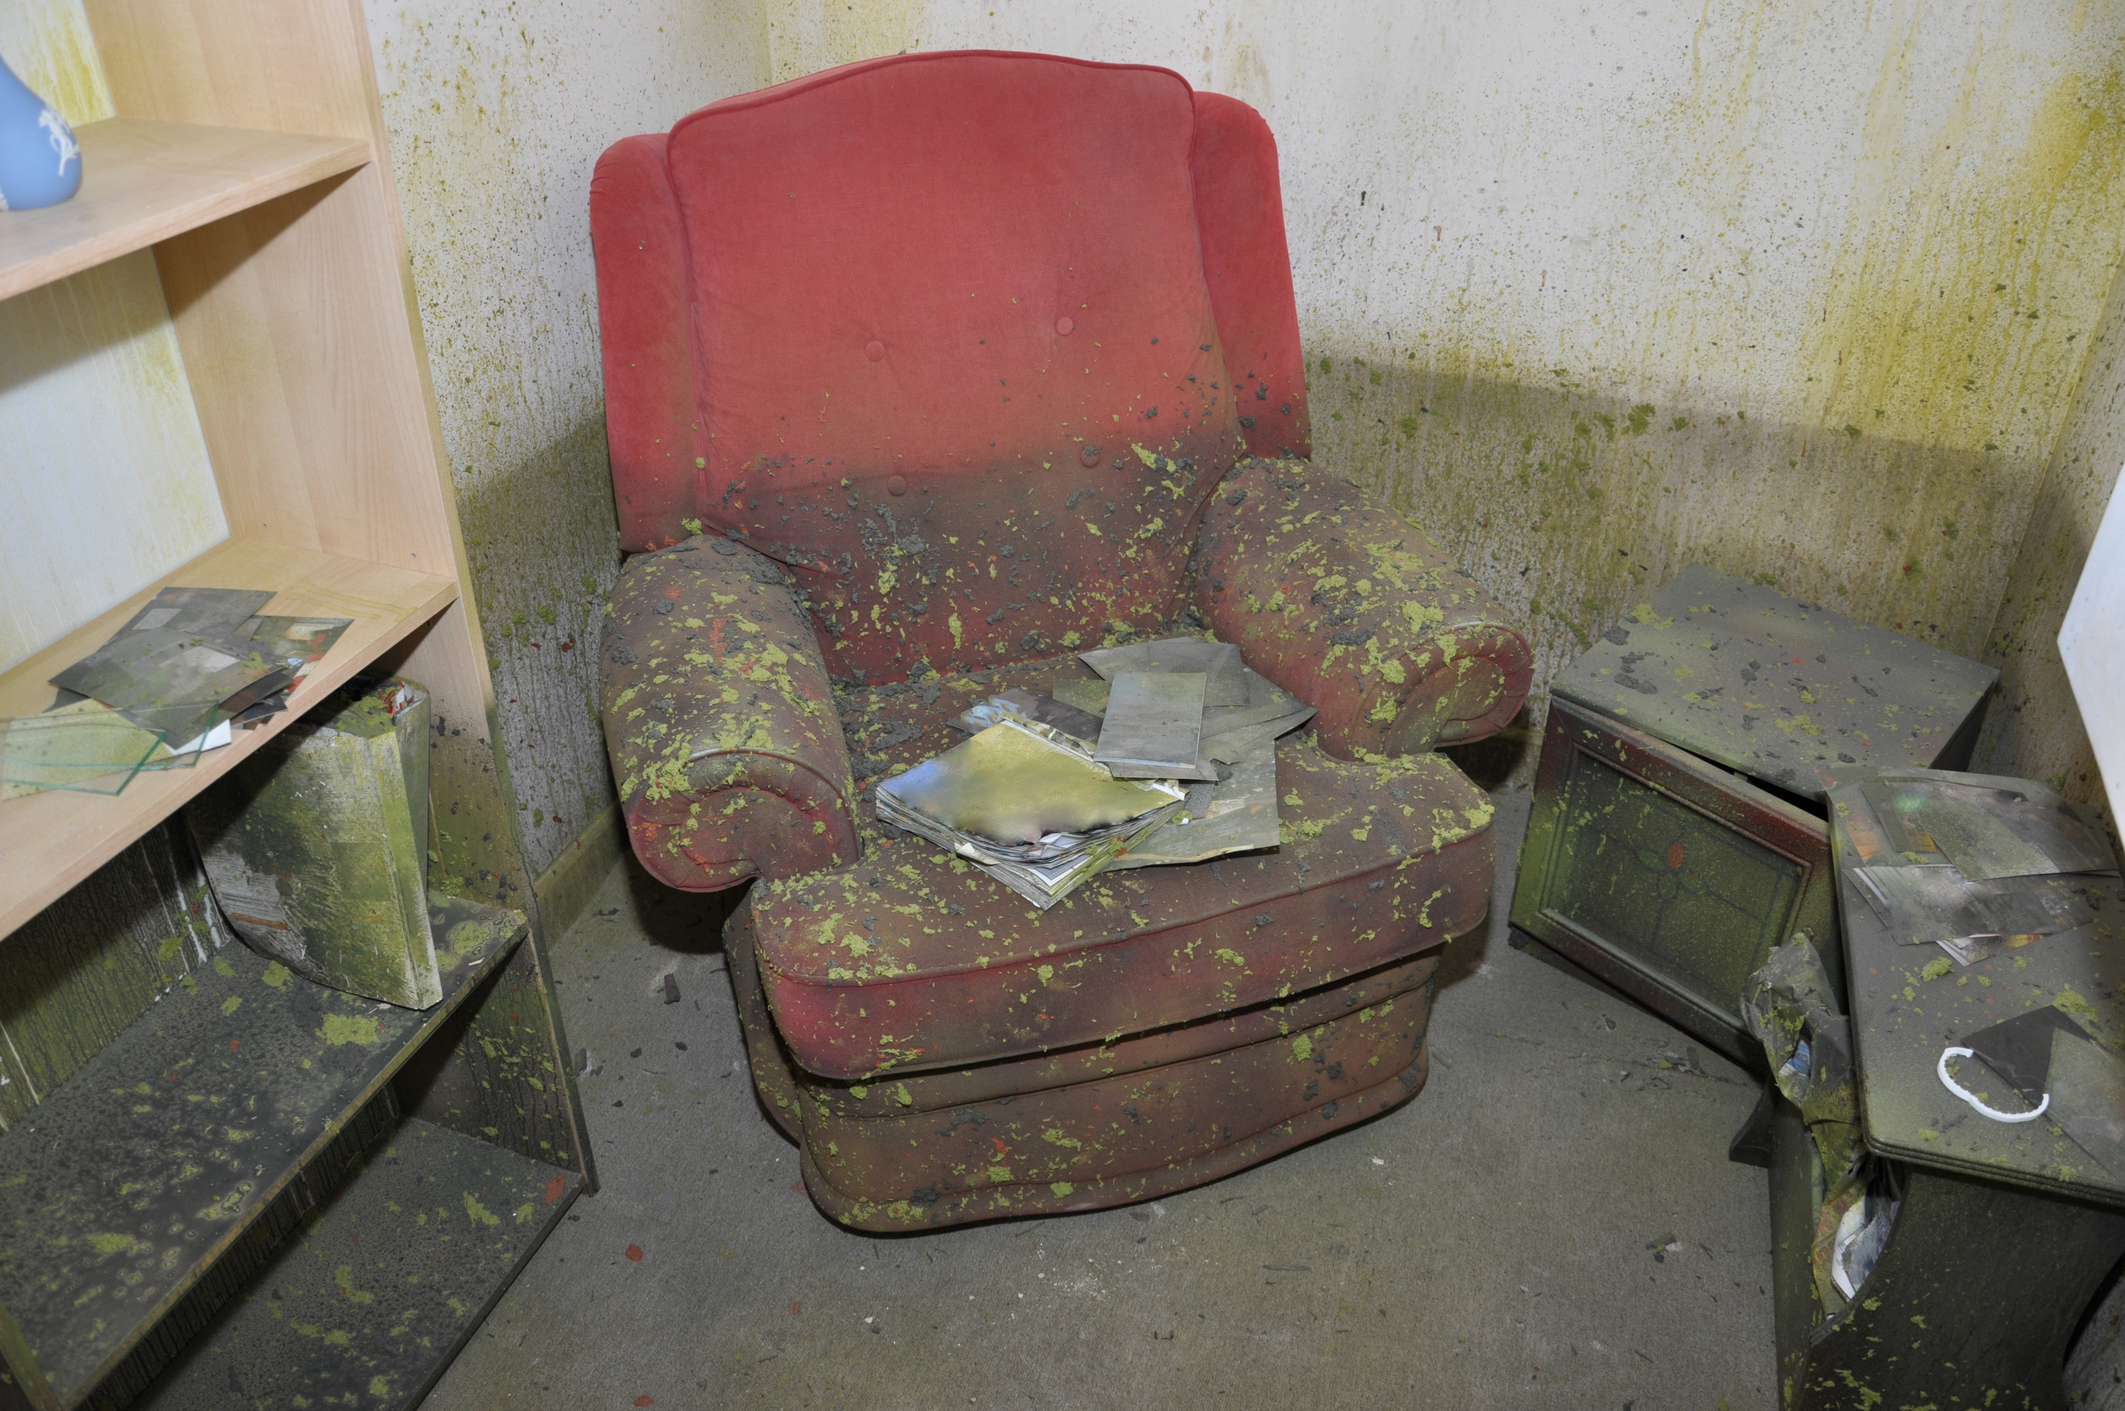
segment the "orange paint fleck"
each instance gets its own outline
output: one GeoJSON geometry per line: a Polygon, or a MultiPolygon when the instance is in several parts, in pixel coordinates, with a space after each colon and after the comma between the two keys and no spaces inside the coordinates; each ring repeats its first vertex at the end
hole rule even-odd
{"type": "Polygon", "coordinates": [[[640,1262],[644,1257],[644,1252],[639,1245],[631,1244],[625,1250],[626,1258],[632,1262],[640,1262]]]}
{"type": "Polygon", "coordinates": [[[545,1189],[545,1199],[548,1204],[555,1203],[565,1191],[565,1178],[559,1175],[555,1175],[549,1181],[545,1189]]]}

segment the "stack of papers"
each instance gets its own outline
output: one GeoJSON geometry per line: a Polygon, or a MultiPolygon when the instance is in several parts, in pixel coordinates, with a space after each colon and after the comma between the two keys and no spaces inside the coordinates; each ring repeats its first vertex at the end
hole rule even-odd
{"type": "Polygon", "coordinates": [[[1101,870],[1198,862],[1222,855],[1279,846],[1274,740],[1309,720],[1315,711],[1243,665],[1236,646],[1178,638],[1081,654],[1103,681],[1057,681],[1053,697],[1010,689],[970,708],[953,723],[976,739],[878,787],[878,817],[968,857],[1043,908],[1101,870]],[[1135,796],[1092,788],[1102,781],[1111,790],[1151,787],[1160,801],[1121,820],[1070,811],[1095,797],[1118,807],[1135,796]],[[1022,738],[986,745],[1006,725],[1068,757],[1068,768],[1033,752],[1022,738]]]}
{"type": "Polygon", "coordinates": [[[878,819],[916,834],[971,860],[1043,910],[1095,874],[1139,836],[1165,823],[1183,805],[1184,791],[1162,780],[1117,780],[1060,734],[1030,722],[1007,718],[946,753],[877,786],[878,819]]]}
{"type": "Polygon", "coordinates": [[[1039,723],[1064,736],[1088,756],[1093,752],[1101,727],[1099,715],[1078,709],[1053,698],[1012,687],[986,702],[970,707],[953,725],[973,735],[1007,718],[1039,723]]]}
{"type": "Polygon", "coordinates": [[[189,767],[203,751],[230,743],[232,724],[251,724],[286,709],[289,694],[346,630],[352,620],[257,615],[273,593],[259,590],[165,588],[99,649],[50,678],[61,697],[50,711],[0,722],[0,799],[53,788],[116,794],[141,769],[189,767]]]}
{"type": "Polygon", "coordinates": [[[1865,865],[1848,869],[1860,894],[1901,944],[1937,944],[1962,965],[2093,922],[2100,899],[2075,876],[2115,873],[2117,864],[2098,828],[2067,804],[2046,805],[2005,790],[1942,780],[1881,779],[1867,781],[1861,789],[1879,827],[1865,865]]]}

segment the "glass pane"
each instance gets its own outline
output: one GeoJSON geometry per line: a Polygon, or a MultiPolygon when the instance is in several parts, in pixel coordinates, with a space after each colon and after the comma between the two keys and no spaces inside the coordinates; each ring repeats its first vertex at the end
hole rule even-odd
{"type": "Polygon", "coordinates": [[[117,712],[95,702],[83,702],[38,715],[8,718],[0,723],[0,800],[53,789],[113,794],[121,792],[137,772],[163,745],[163,733],[141,728],[117,712]]]}
{"type": "Polygon", "coordinates": [[[1657,976],[1669,978],[1697,997],[1735,1015],[1743,985],[1774,945],[1782,941],[1802,878],[1801,866],[1587,754],[1575,752],[1565,792],[1564,827],[1550,909],[1657,976]]]}

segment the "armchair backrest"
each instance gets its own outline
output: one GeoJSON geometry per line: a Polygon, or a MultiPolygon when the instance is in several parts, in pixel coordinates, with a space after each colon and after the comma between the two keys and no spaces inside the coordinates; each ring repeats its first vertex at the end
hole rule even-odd
{"type": "Polygon", "coordinates": [[[1185,560],[1202,506],[1237,454],[1309,451],[1303,376],[1272,139],[1257,113],[1232,99],[1196,94],[1173,72],[1020,53],[967,52],[893,57],[835,69],[702,108],[664,135],[623,139],[600,158],[591,193],[612,466],[623,547],[658,548],[699,527],[736,537],[796,571],[834,673],[876,681],[1045,654],[1095,642],[1116,623],[1147,630],[1179,611],[1185,560]]]}

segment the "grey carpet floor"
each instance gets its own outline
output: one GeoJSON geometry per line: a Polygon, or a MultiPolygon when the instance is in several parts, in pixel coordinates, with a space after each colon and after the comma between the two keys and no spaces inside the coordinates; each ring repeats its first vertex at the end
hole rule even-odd
{"type": "Polygon", "coordinates": [[[1618,1411],[1754,1411],[1775,1406],[1766,1174],[1724,1158],[1755,1094],[1744,1073],[1653,1017],[1508,944],[1505,916],[1529,795],[1499,793],[1497,893],[1487,928],[1450,946],[1432,1020],[1430,1084],[1404,1109],[1226,1180],[1140,1207],[888,1239],[847,1232],[820,1215],[802,1193],[795,1154],[756,1107],[717,934],[725,903],[666,892],[629,864],[614,870],[589,914],[551,947],[569,1036],[598,1066],[581,1085],[603,1189],[576,1204],[429,1398],[431,1411],[508,1407],[1133,1408],[1392,1408],[1595,1407],[1618,1411]],[[665,1004],[658,978],[675,969],[682,1000],[665,1004]]]}

